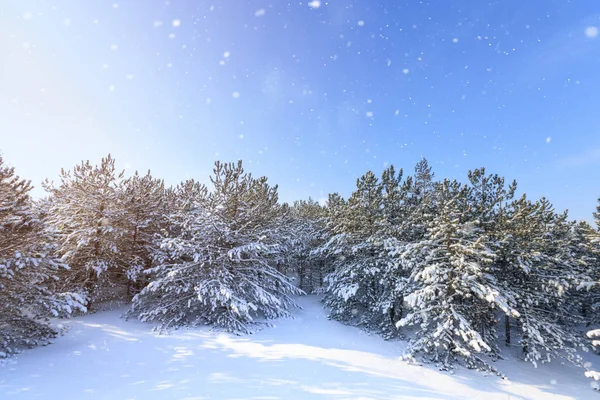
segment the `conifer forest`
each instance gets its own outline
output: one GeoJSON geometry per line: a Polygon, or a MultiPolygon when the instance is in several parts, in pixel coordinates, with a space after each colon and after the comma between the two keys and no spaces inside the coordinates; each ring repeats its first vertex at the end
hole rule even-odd
{"type": "MultiPolygon", "coordinates": [[[[160,333],[188,326],[208,325],[237,334],[251,333],[275,318],[291,317],[299,294],[319,294],[330,318],[391,340],[408,341],[407,352],[402,355],[408,362],[429,363],[449,372],[458,366],[503,374],[495,365],[506,347],[517,348],[523,360],[536,366],[557,359],[583,366],[581,354],[600,343],[600,311],[600,205],[588,222],[571,220],[566,212],[557,212],[548,198],[527,198],[526,189],[482,168],[472,170],[460,181],[437,178],[425,158],[408,172],[389,165],[379,176],[369,170],[356,180],[356,187],[348,198],[333,192],[324,205],[308,198],[290,204],[279,202],[277,186],[244,170],[242,163],[215,163],[209,186],[190,178],[171,188],[149,173],[126,176],[115,167],[115,161],[109,154],[97,165],[87,161],[61,171],[58,181],[44,181],[45,198],[31,198],[31,184],[0,157],[0,358],[9,358],[24,349],[46,344],[60,333],[50,320],[95,312],[108,303],[129,304],[125,318],[150,322],[160,333]]],[[[588,368],[586,376],[599,380],[600,374],[588,368]]]]}

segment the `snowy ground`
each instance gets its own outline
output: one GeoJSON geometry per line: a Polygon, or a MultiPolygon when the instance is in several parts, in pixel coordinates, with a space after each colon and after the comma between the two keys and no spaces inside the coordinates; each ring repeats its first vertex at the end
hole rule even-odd
{"type": "Polygon", "coordinates": [[[542,366],[536,370],[522,362],[506,361],[498,366],[510,376],[508,381],[461,369],[455,375],[439,372],[432,368],[407,365],[397,358],[402,349],[402,343],[386,341],[327,319],[325,312],[314,297],[304,297],[299,300],[304,309],[297,312],[297,318],[278,321],[276,327],[265,329],[253,335],[240,337],[204,330],[179,330],[170,335],[156,336],[147,324],[120,319],[118,311],[103,312],[70,320],[68,333],[49,346],[24,352],[0,368],[0,399],[244,399],[462,399],[552,399],[597,398],[581,369],[560,365],[542,366]]]}

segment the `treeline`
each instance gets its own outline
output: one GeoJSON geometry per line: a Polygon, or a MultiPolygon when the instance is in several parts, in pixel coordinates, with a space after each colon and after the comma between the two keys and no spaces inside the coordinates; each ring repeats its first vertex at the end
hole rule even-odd
{"type": "MultiPolygon", "coordinates": [[[[0,309],[0,355],[8,355],[23,347],[39,344],[56,334],[43,318],[93,310],[108,300],[132,301],[128,315],[167,328],[183,325],[214,324],[235,332],[248,332],[271,318],[289,315],[297,293],[321,292],[332,318],[391,337],[402,336],[410,340],[409,355],[449,368],[456,363],[491,370],[504,345],[518,346],[525,359],[535,364],[559,357],[580,363],[577,350],[590,346],[581,328],[597,323],[600,232],[585,222],[570,221],[566,213],[556,213],[548,200],[515,196],[516,185],[480,169],[469,172],[467,182],[436,180],[426,160],[419,162],[409,177],[389,166],[379,178],[370,171],[358,179],[356,189],[348,199],[332,193],[324,207],[309,199],[289,205],[278,201],[277,187],[244,171],[241,163],[216,163],[209,188],[191,179],[169,188],[149,174],[125,177],[115,169],[115,160],[108,155],[97,167],[86,161],[61,174],[59,183],[44,182],[48,197],[34,202],[29,196],[30,184],[16,177],[13,170],[0,163],[0,301],[8,306],[0,309]]],[[[600,206],[594,217],[600,223],[600,206]]]]}

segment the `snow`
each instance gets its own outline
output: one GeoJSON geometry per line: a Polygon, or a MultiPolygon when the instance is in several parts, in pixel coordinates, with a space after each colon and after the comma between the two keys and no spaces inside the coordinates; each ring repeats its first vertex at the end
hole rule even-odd
{"type": "Polygon", "coordinates": [[[510,377],[506,380],[459,368],[456,375],[440,372],[429,366],[410,365],[398,359],[404,347],[402,342],[387,341],[328,319],[316,297],[310,296],[297,299],[303,310],[296,311],[296,318],[276,321],[276,325],[249,336],[237,336],[204,329],[182,329],[167,335],[155,335],[148,324],[119,318],[123,310],[103,312],[60,322],[70,329],[52,345],[27,351],[10,359],[0,370],[0,399],[60,398],[69,399],[178,399],[233,398],[256,399],[260,398],[402,399],[556,399],[589,398],[594,395],[581,369],[557,364],[543,365],[536,369],[521,361],[501,361],[497,366],[510,377]]]}
{"type": "Polygon", "coordinates": [[[588,26],[585,30],[585,35],[589,38],[596,38],[598,35],[599,31],[597,27],[593,26],[588,26]]]}

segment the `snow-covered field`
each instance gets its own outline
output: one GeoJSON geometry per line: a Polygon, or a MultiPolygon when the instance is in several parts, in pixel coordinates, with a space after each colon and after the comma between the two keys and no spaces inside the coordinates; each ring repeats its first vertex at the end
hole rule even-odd
{"type": "Polygon", "coordinates": [[[26,351],[0,367],[0,399],[287,399],[323,398],[340,399],[548,399],[597,398],[582,370],[574,367],[555,364],[534,369],[531,365],[516,361],[503,361],[497,364],[509,377],[508,381],[459,368],[454,376],[431,368],[408,365],[397,358],[402,351],[402,342],[388,342],[354,328],[329,320],[315,297],[309,296],[298,299],[303,308],[297,311],[297,318],[277,321],[275,327],[265,329],[253,335],[239,337],[203,329],[183,329],[168,335],[157,336],[147,324],[119,319],[120,311],[110,311],[68,320],[69,332],[49,346],[26,351]]]}

